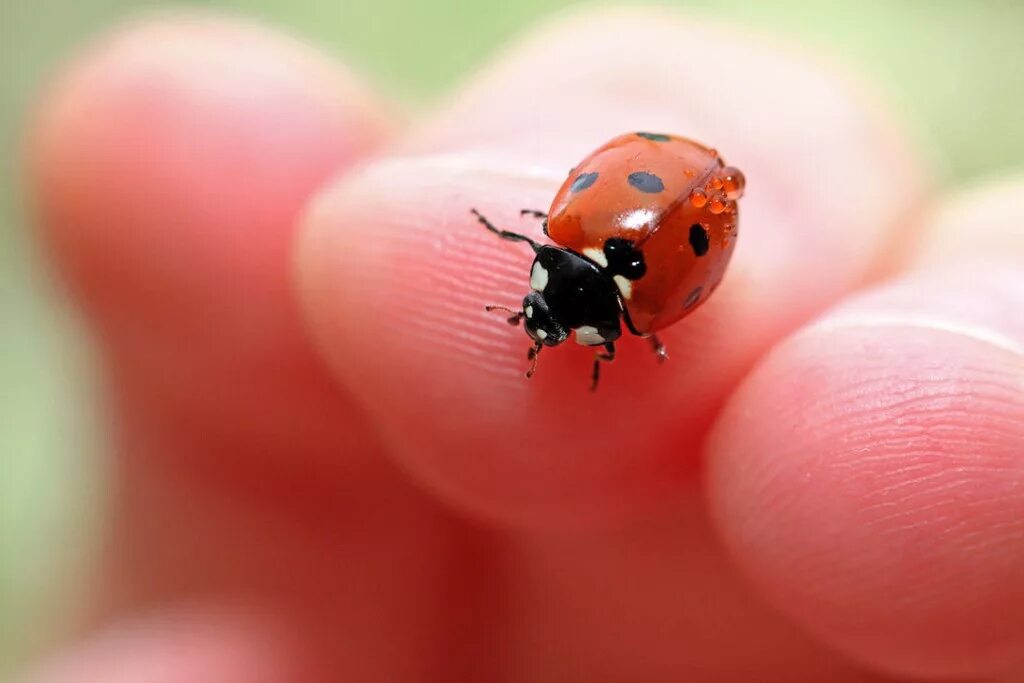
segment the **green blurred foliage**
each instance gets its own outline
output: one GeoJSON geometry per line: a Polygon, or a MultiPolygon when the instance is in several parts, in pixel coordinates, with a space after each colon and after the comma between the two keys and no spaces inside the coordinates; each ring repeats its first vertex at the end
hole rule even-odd
{"type": "MultiPolygon", "coordinates": [[[[38,635],[61,626],[45,620],[85,568],[82,560],[102,497],[98,437],[93,433],[96,384],[91,381],[84,338],[45,278],[27,236],[26,202],[19,173],[20,138],[34,93],[45,76],[81,42],[130,15],[162,4],[133,0],[0,0],[0,187],[0,431],[0,671],[38,642],[38,635]]],[[[879,0],[807,1],[679,0],[667,3],[703,17],[761,27],[828,51],[863,71],[883,88],[896,110],[934,156],[949,185],[1024,164],[1024,40],[1024,2],[1004,1],[879,0]]],[[[511,36],[554,9],[586,3],[557,0],[216,0],[186,4],[257,16],[326,47],[368,73],[386,93],[413,103],[424,103],[498,49],[511,36]]]]}

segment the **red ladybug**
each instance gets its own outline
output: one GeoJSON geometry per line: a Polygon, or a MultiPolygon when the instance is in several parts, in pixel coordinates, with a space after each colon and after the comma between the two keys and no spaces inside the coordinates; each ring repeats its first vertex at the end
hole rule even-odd
{"type": "Polygon", "coordinates": [[[487,307],[514,313],[509,322],[515,325],[522,321],[534,344],[527,357],[532,361],[527,377],[532,376],[540,349],[565,342],[571,331],[579,344],[598,347],[593,366],[592,388],[596,388],[601,362],[615,359],[615,341],[622,335],[621,322],[634,334],[649,338],[660,359],[666,359],[665,349],[654,333],[692,312],[705,301],[720,283],[737,241],[738,203],[746,183],[740,170],[726,165],[716,151],[679,136],[641,132],[621,135],[597,149],[572,170],[555,197],[548,213],[526,210],[521,213],[544,219],[544,231],[558,246],[542,245],[525,236],[499,229],[475,210],[471,211],[486,228],[505,239],[529,243],[536,255],[530,273],[531,292],[524,298],[521,311],[499,306],[487,307]]]}

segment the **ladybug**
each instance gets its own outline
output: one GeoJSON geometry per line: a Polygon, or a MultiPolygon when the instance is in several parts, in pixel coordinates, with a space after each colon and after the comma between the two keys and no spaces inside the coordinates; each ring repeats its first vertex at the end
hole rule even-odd
{"type": "Polygon", "coordinates": [[[473,208],[472,212],[483,226],[503,239],[527,243],[536,254],[530,272],[531,291],[523,300],[521,310],[490,305],[486,309],[510,312],[509,324],[522,323],[533,343],[527,377],[533,376],[541,349],[563,343],[572,332],[580,345],[598,347],[593,364],[591,389],[597,386],[601,363],[615,359],[615,343],[622,334],[622,322],[632,334],[648,338],[660,361],[668,358],[665,348],[654,334],[697,309],[719,285],[736,244],[739,200],[746,184],[741,171],[725,164],[717,151],[680,136],[640,132],[621,135],[601,146],[573,168],[555,196],[548,213],[526,209],[520,213],[543,219],[544,233],[558,246],[541,244],[524,235],[500,229],[473,208]]]}

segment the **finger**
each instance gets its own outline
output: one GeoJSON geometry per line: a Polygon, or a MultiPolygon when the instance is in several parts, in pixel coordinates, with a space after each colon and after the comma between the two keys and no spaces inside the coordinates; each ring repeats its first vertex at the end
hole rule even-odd
{"type": "MultiPolygon", "coordinates": [[[[953,267],[943,255],[957,250],[964,240],[940,218],[928,235],[920,270],[832,311],[773,351],[729,402],[709,441],[709,490],[717,521],[739,564],[765,596],[797,622],[838,649],[885,670],[918,677],[975,678],[1003,674],[1024,656],[1024,471],[1024,271],[992,254],[989,261],[953,267]],[[925,267],[933,259],[944,266],[925,267]]],[[[980,244],[997,245],[996,234],[1013,221],[1024,223],[1024,211],[988,222],[985,204],[956,203],[948,212],[967,217],[957,224],[980,244]]],[[[1008,200],[1013,191],[1005,187],[998,194],[1008,200]]]]}
{"type": "Polygon", "coordinates": [[[196,15],[139,22],[102,39],[53,84],[40,106],[33,132],[31,167],[39,212],[50,250],[123,372],[146,393],[204,423],[217,422],[249,436],[258,424],[262,439],[322,441],[345,408],[326,418],[319,404],[339,402],[335,390],[323,381],[298,324],[288,285],[288,251],[296,215],[315,187],[378,145],[387,132],[383,111],[345,70],[295,42],[253,24],[196,15]]]}
{"type": "Polygon", "coordinates": [[[51,250],[98,331],[112,379],[117,425],[111,430],[118,452],[99,610],[105,615],[118,615],[198,596],[271,607],[301,623],[305,641],[323,645],[347,672],[363,679],[409,679],[433,664],[440,594],[435,588],[451,551],[448,522],[378,457],[373,432],[326,374],[306,342],[289,289],[289,250],[299,209],[326,177],[346,171],[387,136],[382,110],[346,71],[291,40],[254,25],[226,19],[164,17],[121,28],[94,48],[54,85],[42,104],[35,130],[32,164],[40,209],[51,250]],[[416,556],[417,572],[410,572],[397,558],[416,556]]]}
{"type": "Polygon", "coordinates": [[[526,40],[455,99],[453,105],[404,144],[407,155],[378,161],[321,195],[307,220],[299,254],[299,285],[314,336],[344,385],[360,399],[403,461],[441,495],[488,516],[544,524],[585,517],[626,514],[675,496],[690,478],[698,444],[710,419],[743,372],[769,343],[867,276],[871,261],[886,257],[893,242],[892,225],[920,193],[918,173],[889,125],[836,71],[743,35],[682,21],[666,11],[605,11],[556,23],[526,40]],[[586,392],[593,350],[566,347],[543,352],[535,380],[524,382],[526,338],[482,310],[484,303],[516,304],[526,291],[530,250],[494,239],[468,213],[474,205],[503,226],[541,238],[539,226],[519,217],[520,208],[545,208],[568,169],[593,147],[616,133],[639,129],[675,131],[716,145],[750,180],[741,208],[741,237],[729,275],[711,303],[664,334],[672,361],[659,368],[641,342],[626,340],[595,396],[586,392]],[[713,75],[694,65],[714,64],[713,75]]]}
{"type": "Polygon", "coordinates": [[[1024,233],[1021,229],[1021,217],[1024,213],[1024,180],[1020,177],[1006,177],[977,187],[962,193],[938,208],[930,218],[919,248],[915,252],[910,262],[915,268],[940,267],[972,261],[990,262],[995,260],[1015,264],[1024,263],[1024,233]]]}

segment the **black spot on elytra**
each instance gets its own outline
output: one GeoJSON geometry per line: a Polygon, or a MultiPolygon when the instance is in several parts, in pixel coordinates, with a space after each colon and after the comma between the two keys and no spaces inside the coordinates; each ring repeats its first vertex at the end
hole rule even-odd
{"type": "Polygon", "coordinates": [[[644,132],[637,132],[636,135],[645,139],[658,142],[667,142],[671,140],[670,136],[663,134],[644,132]]]}
{"type": "Polygon", "coordinates": [[[703,292],[703,287],[699,286],[693,289],[687,297],[684,303],[684,310],[692,308],[699,300],[703,292]]]}
{"type": "Polygon", "coordinates": [[[709,236],[707,231],[701,224],[694,224],[690,227],[689,238],[690,245],[693,249],[696,256],[701,257],[707,253],[709,248],[709,236]]]}
{"type": "Polygon", "coordinates": [[[578,176],[571,185],[570,190],[572,193],[576,193],[586,189],[593,185],[598,178],[598,172],[590,172],[588,173],[584,173],[578,176]]]}
{"type": "Polygon", "coordinates": [[[646,266],[643,253],[635,248],[632,241],[624,238],[614,237],[606,240],[603,250],[608,262],[607,271],[612,275],[621,275],[631,280],[636,280],[642,277],[646,272],[646,266]]]}
{"type": "Polygon", "coordinates": [[[628,175],[628,181],[630,185],[644,193],[658,193],[664,191],[664,185],[661,179],[655,174],[644,171],[638,171],[628,175]]]}

